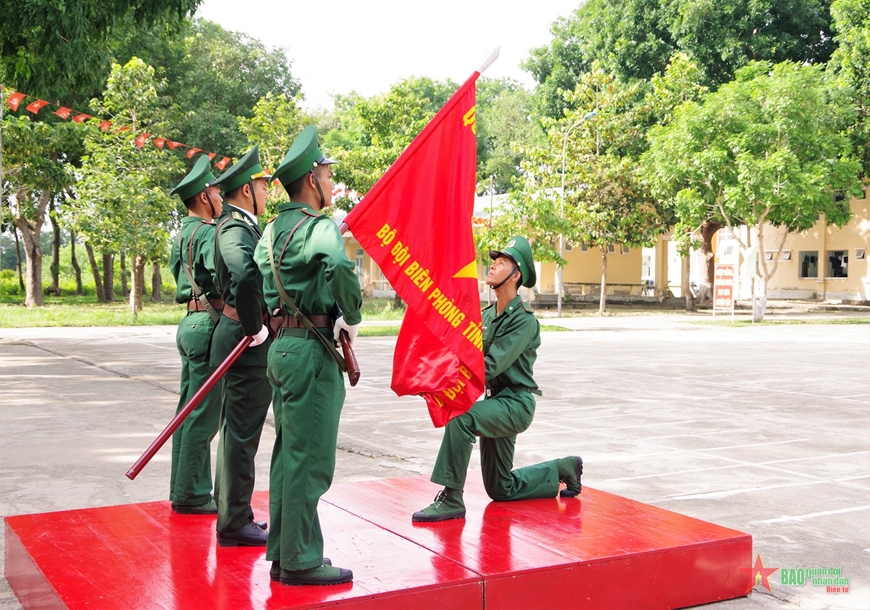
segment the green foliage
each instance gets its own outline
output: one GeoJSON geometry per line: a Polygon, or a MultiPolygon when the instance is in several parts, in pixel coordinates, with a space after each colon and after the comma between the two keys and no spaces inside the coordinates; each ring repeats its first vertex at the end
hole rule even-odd
{"type": "Polygon", "coordinates": [[[157,91],[153,69],[135,57],[124,66],[114,65],[102,103],[95,99],[94,104],[132,127],[125,131],[102,132],[91,122],[85,140],[85,154],[80,172],[81,176],[76,188],[78,197],[58,212],[66,225],[97,249],[112,252],[126,252],[151,258],[162,256],[168,241],[168,232],[177,204],[167,195],[168,188],[183,171],[183,165],[176,155],[168,154],[152,146],[137,147],[133,142],[140,132],[159,131],[164,126],[157,100],[157,91]]]}
{"type": "Polygon", "coordinates": [[[71,102],[71,96],[86,96],[98,90],[104,80],[109,64],[109,46],[107,42],[115,28],[130,23],[149,25],[161,22],[176,22],[195,11],[201,0],[28,0],[24,2],[0,2],[0,63],[15,86],[31,94],[51,99],[65,99],[71,102]]]}
{"type": "Polygon", "coordinates": [[[857,155],[862,163],[863,175],[870,176],[870,0],[834,0],[831,5],[834,27],[837,33],[835,39],[838,44],[831,63],[835,70],[854,91],[857,108],[857,121],[848,129],[857,155]]]}
{"type": "Polygon", "coordinates": [[[714,87],[730,80],[738,68],[753,60],[821,63],[827,61],[834,49],[828,0],[605,0],[590,0],[580,5],[571,18],[558,20],[552,27],[554,39],[549,45],[532,50],[525,66],[539,84],[544,114],[558,118],[569,105],[559,91],[572,90],[584,72],[589,71],[595,61],[624,80],[649,79],[655,74],[663,72],[670,57],[682,50],[698,64],[705,77],[705,84],[714,87]]]}

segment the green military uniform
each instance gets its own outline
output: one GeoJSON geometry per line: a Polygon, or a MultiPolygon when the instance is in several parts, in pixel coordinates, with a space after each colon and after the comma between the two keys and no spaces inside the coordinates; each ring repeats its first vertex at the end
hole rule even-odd
{"type": "MultiPolygon", "coordinates": [[[[268,376],[274,388],[273,410],[275,415],[276,435],[270,471],[270,526],[266,559],[280,564],[281,569],[294,571],[315,568],[323,564],[323,539],[317,512],[318,501],[331,485],[334,472],[338,425],[345,394],[342,372],[321,341],[303,328],[282,328],[269,350],[268,376]]],[[[256,260],[264,279],[264,294],[270,311],[283,307],[270,265],[269,248],[283,288],[302,313],[308,316],[329,315],[337,302],[348,324],[360,323],[361,289],[353,265],[346,257],[342,238],[333,220],[302,203],[289,202],[280,205],[278,215],[270,224],[257,247],[256,260]]],[[[285,186],[310,171],[314,164],[332,162],[323,157],[316,143],[316,131],[308,127],[297,139],[274,174],[285,186]]],[[[332,341],[333,330],[321,322],[315,326],[332,341]]]]}
{"type": "MultiPolygon", "coordinates": [[[[220,535],[236,532],[253,521],[253,513],[250,504],[255,482],[255,457],[271,398],[271,389],[265,374],[269,343],[268,339],[264,344],[247,348],[224,376],[215,494],[218,507],[217,531],[220,535]]],[[[262,278],[254,260],[254,251],[261,234],[258,224],[244,211],[226,203],[216,226],[214,247],[215,269],[215,283],[225,301],[225,308],[214,334],[210,353],[212,366],[219,365],[244,336],[257,335],[261,329],[265,306],[262,290],[262,278]]],[[[259,163],[258,150],[256,146],[212,184],[220,185],[224,192],[230,192],[264,173],[259,163]]]]}
{"type": "MultiPolygon", "coordinates": [[[[431,479],[446,488],[427,509],[414,514],[414,521],[434,521],[465,516],[465,509],[461,498],[474,442],[480,437],[482,474],[487,494],[495,501],[555,497],[561,481],[566,481],[570,487],[561,494],[570,498],[578,493],[582,461],[576,456],[512,470],[516,436],[527,429],[533,420],[536,405],[535,396],[541,394],[534,379],[533,368],[540,343],[540,326],[534,315],[519,296],[515,296],[499,314],[495,302],[483,310],[482,317],[486,386],[486,396],[465,413],[450,420],[446,427],[431,479]]],[[[524,286],[532,287],[536,280],[531,250],[526,238],[515,237],[503,251],[489,252],[493,259],[504,256],[512,260],[524,286]]],[[[510,278],[511,273],[497,288],[510,278]]]]}
{"type": "MultiPolygon", "coordinates": [[[[188,313],[179,326],[176,341],[182,364],[181,373],[180,395],[177,412],[181,410],[205,382],[214,370],[209,361],[208,350],[216,323],[198,297],[202,294],[211,302],[217,303],[219,297],[212,279],[214,269],[213,252],[214,222],[195,216],[182,218],[179,239],[173,242],[170,260],[171,270],[176,282],[176,302],[187,305],[188,313]],[[201,292],[195,290],[188,277],[188,272],[201,292]]],[[[206,396],[173,434],[170,485],[170,498],[173,508],[181,512],[213,512],[210,444],[217,431],[220,412],[221,387],[215,387],[206,396]]],[[[214,179],[207,156],[203,155],[197,161],[191,171],[172,192],[185,201],[202,192],[207,184],[214,179]]]]}

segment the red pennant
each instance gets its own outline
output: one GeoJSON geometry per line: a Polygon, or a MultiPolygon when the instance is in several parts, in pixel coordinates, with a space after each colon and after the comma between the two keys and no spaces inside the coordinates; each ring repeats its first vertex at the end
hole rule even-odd
{"type": "Polygon", "coordinates": [[[209,161],[211,161],[215,158],[216,154],[217,153],[210,152],[209,154],[208,152],[208,157],[209,161]]]}
{"type": "Polygon", "coordinates": [[[107,132],[111,126],[112,124],[111,122],[107,120],[102,120],[99,126],[99,129],[105,132],[107,132]]]}
{"type": "Polygon", "coordinates": [[[94,118],[92,117],[94,116],[82,113],[73,117],[73,121],[77,123],[81,123],[89,119],[94,118]]]}
{"type": "Polygon", "coordinates": [[[17,111],[21,102],[26,96],[22,93],[13,93],[7,97],[6,102],[14,111],[17,111]]]}
{"type": "Polygon", "coordinates": [[[190,148],[186,154],[187,159],[191,159],[196,153],[201,152],[201,149],[197,148],[190,148]]]}
{"type": "Polygon", "coordinates": [[[36,100],[26,106],[26,110],[34,114],[36,114],[44,107],[50,103],[43,100],[36,100]]]}
{"type": "Polygon", "coordinates": [[[173,150],[181,146],[186,146],[180,142],[170,141],[166,143],[172,151],[173,150]]]}
{"type": "Polygon", "coordinates": [[[124,131],[128,131],[130,128],[127,126],[121,126],[116,129],[116,133],[119,133],[124,131]]]}
{"type": "Polygon", "coordinates": [[[163,149],[164,146],[166,142],[166,139],[161,137],[157,137],[152,140],[153,144],[158,148],[163,149]]]}
{"type": "Polygon", "coordinates": [[[147,140],[149,138],[150,134],[143,132],[135,139],[134,144],[138,147],[142,148],[147,140]]]}
{"type": "Polygon", "coordinates": [[[484,391],[485,383],[480,303],[476,270],[476,257],[471,223],[476,177],[475,82],[480,73],[474,73],[415,139],[385,174],[345,219],[354,236],[375,261],[398,294],[408,305],[394,355],[392,389],[399,395],[423,395],[434,426],[443,426],[452,418],[468,410],[484,391]]]}
{"type": "Polygon", "coordinates": [[[230,160],[230,158],[225,156],[219,161],[215,164],[216,168],[222,171],[230,160]]]}
{"type": "Polygon", "coordinates": [[[65,120],[68,119],[71,113],[71,108],[65,107],[60,107],[54,114],[65,120]]]}

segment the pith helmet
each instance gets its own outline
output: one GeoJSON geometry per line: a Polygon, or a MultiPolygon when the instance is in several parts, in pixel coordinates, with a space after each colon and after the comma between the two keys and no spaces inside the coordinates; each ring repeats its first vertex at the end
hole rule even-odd
{"type": "Polygon", "coordinates": [[[183,202],[198,194],[204,190],[215,178],[212,172],[209,160],[207,155],[199,156],[192,169],[170,193],[170,195],[178,195],[183,202]]]}
{"type": "Polygon", "coordinates": [[[264,170],[260,163],[258,146],[256,145],[217,179],[208,184],[220,186],[224,193],[228,193],[233,191],[252,180],[260,178],[263,178],[269,181],[271,177],[266,170],[264,170]]]}
{"type": "Polygon", "coordinates": [[[521,236],[517,236],[511,238],[502,250],[493,250],[489,252],[490,258],[495,259],[502,255],[512,259],[519,269],[521,274],[521,282],[522,286],[529,288],[533,287],[536,283],[536,274],[534,262],[530,244],[526,238],[521,236]]]}
{"type": "Polygon", "coordinates": [[[309,124],[296,138],[280,164],[275,171],[273,177],[281,182],[286,187],[319,165],[328,165],[336,162],[332,159],[325,157],[320,148],[317,138],[317,131],[315,126],[309,124]]]}

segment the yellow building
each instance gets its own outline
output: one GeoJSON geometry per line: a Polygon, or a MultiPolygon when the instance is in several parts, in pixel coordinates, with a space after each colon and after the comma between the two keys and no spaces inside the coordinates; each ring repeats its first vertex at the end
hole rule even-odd
{"type": "MultiPolygon", "coordinates": [[[[870,301],[870,270],[867,263],[867,251],[870,240],[870,204],[867,197],[869,189],[865,189],[863,197],[850,200],[853,217],[844,227],[827,226],[822,215],[811,229],[798,233],[791,233],[786,236],[781,255],[776,259],[784,229],[769,226],[765,229],[764,248],[768,268],[778,261],[776,272],[768,284],[768,299],[781,299],[870,301]]],[[[734,263],[738,273],[738,298],[747,299],[751,297],[751,277],[739,270],[743,260],[735,239],[730,238],[728,230],[720,230],[716,237],[716,262],[734,263]]],[[[746,227],[740,228],[745,243],[746,227]]]]}

